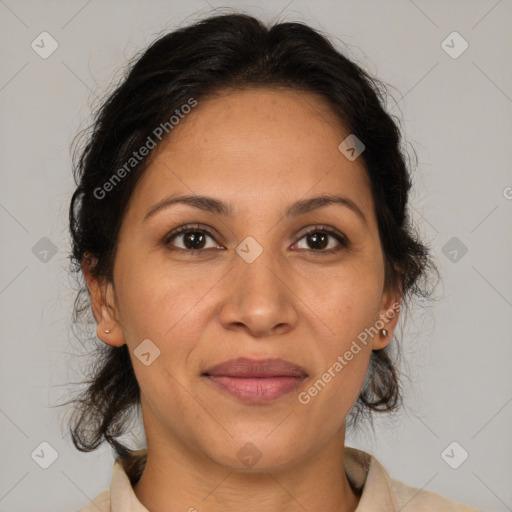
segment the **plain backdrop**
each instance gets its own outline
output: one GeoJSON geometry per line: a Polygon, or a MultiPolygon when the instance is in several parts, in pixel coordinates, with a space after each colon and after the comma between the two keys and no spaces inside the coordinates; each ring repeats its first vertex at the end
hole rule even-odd
{"type": "Polygon", "coordinates": [[[68,512],[80,508],[109,485],[114,457],[106,446],[86,455],[74,449],[56,402],[67,397],[67,384],[88,361],[73,355],[79,345],[71,328],[71,310],[75,292],[68,271],[68,207],[73,188],[70,147],[73,136],[90,122],[91,109],[121,75],[127,62],[161,33],[196,20],[223,6],[258,15],[264,20],[303,21],[331,35],[343,51],[370,72],[394,87],[388,109],[401,118],[405,139],[417,153],[411,213],[417,227],[431,246],[442,276],[437,302],[414,309],[403,326],[402,345],[410,381],[405,390],[406,408],[392,419],[377,422],[374,435],[369,429],[348,436],[347,444],[372,452],[396,479],[488,511],[512,511],[512,313],[512,173],[512,67],[512,4],[511,0],[449,1],[404,0],[219,2],[215,0],[159,1],[42,1],[0,0],[1,67],[0,72],[1,149],[0,224],[1,228],[0,277],[1,334],[0,355],[0,512],[68,512]],[[43,448],[57,457],[46,470],[36,460],[43,448]],[[54,44],[59,45],[50,56],[43,55],[54,44]]]}

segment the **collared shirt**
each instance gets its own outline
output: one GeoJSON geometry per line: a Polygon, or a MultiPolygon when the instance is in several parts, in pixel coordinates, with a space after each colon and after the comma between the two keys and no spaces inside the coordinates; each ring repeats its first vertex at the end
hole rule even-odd
{"type": "MultiPolygon", "coordinates": [[[[377,459],[364,451],[349,447],[345,447],[345,472],[352,487],[362,493],[356,512],[480,512],[479,510],[453,501],[432,492],[411,487],[392,479],[377,459]]],[[[150,512],[140,502],[133,490],[131,483],[120,462],[115,461],[110,486],[93,499],[90,503],[77,512],[150,512]]]]}

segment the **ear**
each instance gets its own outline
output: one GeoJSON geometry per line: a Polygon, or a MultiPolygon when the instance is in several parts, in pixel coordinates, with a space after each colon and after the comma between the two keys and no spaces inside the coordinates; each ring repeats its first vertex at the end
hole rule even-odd
{"type": "Polygon", "coordinates": [[[97,259],[86,254],[82,261],[82,271],[84,275],[91,300],[93,314],[97,324],[97,335],[100,340],[109,345],[120,347],[125,343],[123,332],[120,325],[117,320],[116,316],[115,295],[112,283],[106,279],[99,279],[92,275],[91,269],[96,263],[97,259]],[[109,333],[104,332],[109,329],[109,333]]]}
{"type": "Polygon", "coordinates": [[[373,350],[379,350],[385,348],[391,342],[394,330],[397,324],[402,303],[403,294],[402,289],[402,284],[401,279],[395,287],[391,286],[384,290],[379,311],[379,317],[374,324],[379,331],[373,338],[372,347],[373,350]],[[387,333],[385,336],[381,335],[381,329],[386,329],[387,333]]]}

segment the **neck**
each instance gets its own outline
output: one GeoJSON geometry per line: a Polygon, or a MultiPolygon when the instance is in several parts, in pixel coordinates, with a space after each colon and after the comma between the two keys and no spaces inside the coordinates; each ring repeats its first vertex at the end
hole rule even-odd
{"type": "Polygon", "coordinates": [[[307,510],[323,510],[327,512],[353,512],[357,507],[360,497],[350,486],[344,470],[344,431],[340,431],[320,451],[290,467],[275,470],[243,472],[220,465],[203,455],[186,449],[183,445],[170,442],[164,448],[159,438],[158,448],[151,445],[151,436],[147,435],[148,453],[146,466],[140,479],[133,488],[138,500],[151,512],[173,512],[177,510],[208,512],[303,512],[307,510]]]}

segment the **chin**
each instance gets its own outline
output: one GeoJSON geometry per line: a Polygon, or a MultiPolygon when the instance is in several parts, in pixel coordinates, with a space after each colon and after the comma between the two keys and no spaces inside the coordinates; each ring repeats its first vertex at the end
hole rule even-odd
{"type": "Polygon", "coordinates": [[[218,464],[238,473],[256,473],[272,471],[272,472],[289,469],[297,465],[300,461],[306,457],[306,454],[300,452],[294,447],[294,443],[287,444],[287,440],[282,437],[277,436],[273,439],[269,439],[268,432],[259,436],[243,436],[243,439],[231,440],[225,446],[216,444],[215,454],[210,452],[209,457],[218,464]],[[220,451],[223,447],[226,451],[220,451]]]}

